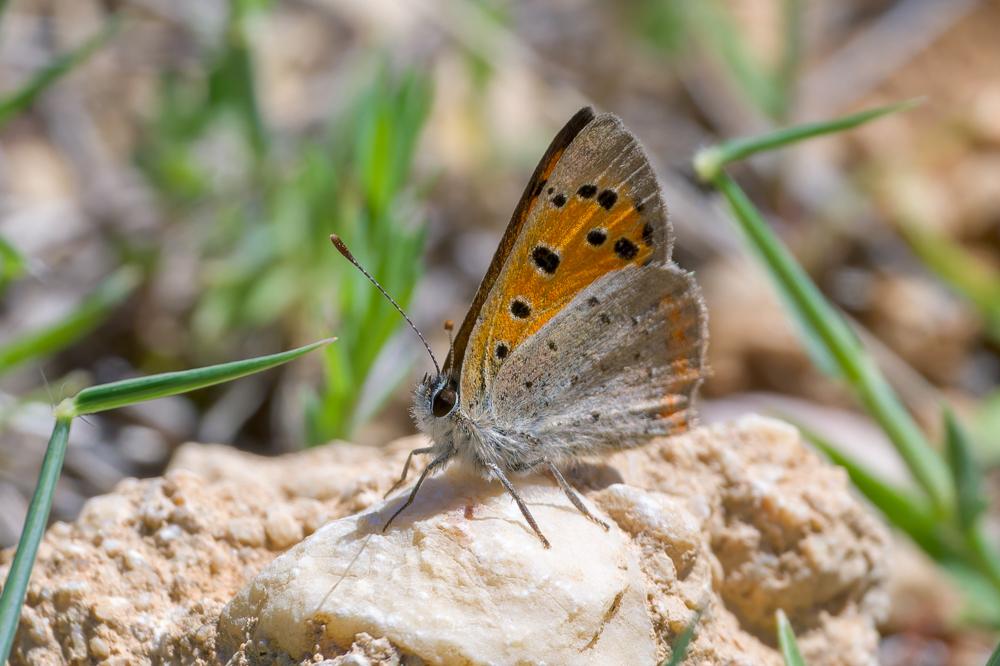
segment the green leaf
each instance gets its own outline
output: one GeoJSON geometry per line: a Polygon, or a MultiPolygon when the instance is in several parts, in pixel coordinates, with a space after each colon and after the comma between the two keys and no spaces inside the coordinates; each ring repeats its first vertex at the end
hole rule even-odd
{"type": "Polygon", "coordinates": [[[919,98],[864,111],[828,121],[798,125],[757,136],[735,139],[698,151],[694,159],[694,168],[700,179],[706,182],[713,182],[727,164],[744,159],[758,153],[773,150],[815,137],[838,132],[857,127],[886,115],[910,109],[923,102],[919,98]]]}
{"type": "Polygon", "coordinates": [[[25,522],[15,555],[0,595],[0,664],[7,663],[18,624],[31,573],[39,545],[44,533],[51,507],[56,484],[59,478],[66,450],[72,418],[62,417],[57,420],[41,465],[38,483],[27,512],[25,522]]]}
{"type": "Polygon", "coordinates": [[[928,495],[937,511],[945,515],[952,509],[953,491],[949,470],[941,457],[930,445],[844,319],[826,299],[787,249],[776,237],[741,188],[722,170],[711,181],[727,200],[735,219],[750,245],[762,260],[786,301],[795,311],[795,316],[809,332],[814,344],[821,344],[865,407],[881,426],[917,481],[928,495]]]}
{"type": "Polygon", "coordinates": [[[971,528],[985,509],[987,504],[982,492],[981,474],[973,457],[971,440],[950,409],[945,408],[944,412],[946,448],[948,461],[956,491],[956,507],[959,524],[964,531],[971,528]]]}
{"type": "Polygon", "coordinates": [[[129,296],[139,283],[140,275],[134,268],[126,267],[111,275],[77,307],[61,319],[38,330],[26,333],[0,346],[0,374],[26,361],[46,356],[65,348],[94,330],[118,306],[129,296]]]}
{"type": "Polygon", "coordinates": [[[57,414],[70,417],[99,412],[149,400],[180,394],[232,380],[269,369],[284,364],[320,347],[330,344],[334,338],[319,341],[285,352],[191,370],[167,373],[125,380],[87,388],[79,392],[75,397],[65,400],[57,409],[57,414]]]}
{"type": "Polygon", "coordinates": [[[699,609],[680,635],[678,637],[671,647],[671,657],[663,662],[660,666],[680,666],[684,660],[698,624],[703,614],[703,610],[699,609]]]}
{"type": "Polygon", "coordinates": [[[786,615],[781,608],[776,611],[778,641],[786,666],[805,666],[805,663],[800,653],[794,633],[786,615]]]}
{"type": "Polygon", "coordinates": [[[118,16],[113,16],[101,29],[97,34],[93,36],[76,49],[59,57],[36,74],[18,90],[0,99],[0,128],[4,125],[9,119],[27,107],[43,92],[63,76],[71,71],[109,41],[117,33],[120,23],[118,16]]]}

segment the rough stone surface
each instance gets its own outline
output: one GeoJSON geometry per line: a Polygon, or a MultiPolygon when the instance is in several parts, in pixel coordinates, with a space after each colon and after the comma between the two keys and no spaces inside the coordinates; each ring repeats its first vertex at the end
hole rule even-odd
{"type": "Polygon", "coordinates": [[[651,664],[657,651],[646,606],[645,582],[627,536],[617,529],[608,534],[568,505],[562,491],[540,479],[524,486],[524,498],[554,546],[546,551],[498,484],[489,484],[458,467],[425,483],[419,498],[384,535],[382,525],[404,498],[329,524],[271,564],[227,606],[220,622],[220,642],[227,657],[249,642],[263,663],[286,653],[298,659],[312,655],[315,645],[349,645],[359,630],[386,637],[407,654],[421,655],[427,663],[545,663],[651,664]]]}
{"type": "MultiPolygon", "coordinates": [[[[579,466],[571,475],[597,513],[612,525],[608,533],[581,517],[548,478],[529,477],[516,480],[554,548],[544,551],[505,494],[456,468],[429,482],[418,504],[382,535],[381,524],[401,498],[382,501],[415,437],[381,450],[341,444],[268,460],[222,447],[187,445],[165,478],[123,482],[113,494],[90,501],[77,523],[53,525],[44,539],[12,657],[12,664],[279,663],[293,664],[544,663],[652,663],[669,655],[670,645],[701,609],[702,614],[687,663],[696,664],[781,664],[773,639],[773,612],[780,607],[789,615],[810,665],[876,664],[876,621],[884,614],[888,538],[878,521],[848,493],[846,477],[803,447],[795,430],[775,420],[751,417],[618,454],[603,463],[579,466]]],[[[0,560],[2,577],[12,554],[8,549],[0,560]]]]}

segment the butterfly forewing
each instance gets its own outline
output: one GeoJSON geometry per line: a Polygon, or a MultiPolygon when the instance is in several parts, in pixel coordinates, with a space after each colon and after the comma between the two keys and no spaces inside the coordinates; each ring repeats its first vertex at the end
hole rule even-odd
{"type": "Polygon", "coordinates": [[[519,209],[522,220],[505,256],[494,258],[503,265],[491,267],[494,279],[479,308],[461,362],[461,396],[467,410],[476,412],[490,396],[493,382],[504,362],[585,290],[605,276],[631,268],[670,263],[671,233],[655,175],[639,144],[615,116],[604,114],[594,117],[537,174],[519,209]]]}
{"type": "Polygon", "coordinates": [[[540,184],[547,181],[566,150],[580,132],[595,118],[592,107],[584,107],[573,116],[554,138],[532,175],[523,193],[465,317],[456,335],[450,352],[446,360],[445,367],[452,377],[457,378],[461,372],[466,350],[474,328],[479,320],[483,305],[493,288],[537,200],[535,194],[540,184]]]}

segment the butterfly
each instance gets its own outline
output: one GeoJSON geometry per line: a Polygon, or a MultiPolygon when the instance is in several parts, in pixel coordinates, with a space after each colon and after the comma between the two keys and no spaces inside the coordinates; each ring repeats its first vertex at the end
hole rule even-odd
{"type": "MultiPolygon", "coordinates": [[[[694,422],[693,400],[705,373],[706,311],[693,276],[671,261],[673,235],[656,176],[640,144],[616,116],[586,107],[577,112],[555,137],[529,181],[441,369],[424,339],[437,371],[420,381],[414,391],[412,413],[418,428],[431,439],[431,445],[413,450],[407,457],[401,477],[390,493],[405,481],[414,456],[427,455],[430,459],[405,501],[383,526],[383,531],[413,502],[426,478],[456,459],[504,486],[545,548],[550,545],[510,478],[534,471],[549,471],[576,509],[605,528],[609,527],[592,514],[558,469],[565,463],[634,446],[688,429],[694,422]]],[[[341,252],[364,272],[338,238],[331,237],[341,252]]]]}

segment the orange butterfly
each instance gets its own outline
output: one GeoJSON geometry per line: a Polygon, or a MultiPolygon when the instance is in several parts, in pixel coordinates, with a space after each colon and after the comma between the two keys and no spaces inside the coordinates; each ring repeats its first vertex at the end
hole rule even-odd
{"type": "MultiPolygon", "coordinates": [[[[391,516],[384,529],[412,503],[427,476],[456,458],[503,484],[544,546],[550,545],[509,478],[513,474],[547,468],[579,511],[600,524],[560,473],[558,465],[586,456],[640,445],[655,437],[681,432],[692,424],[692,402],[703,377],[707,337],[705,308],[694,278],[671,261],[672,232],[656,177],[638,141],[613,114],[595,115],[590,107],[580,110],[556,136],[528,183],[442,368],[415,388],[413,413],[419,429],[432,439],[432,445],[411,451],[397,486],[405,480],[413,455],[432,456],[405,503],[391,516]]],[[[334,244],[353,261],[345,246],[334,236],[334,244]]]]}

